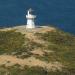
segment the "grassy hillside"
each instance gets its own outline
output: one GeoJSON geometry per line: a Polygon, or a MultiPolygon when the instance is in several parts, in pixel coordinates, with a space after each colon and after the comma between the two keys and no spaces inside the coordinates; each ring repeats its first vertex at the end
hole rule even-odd
{"type": "Polygon", "coordinates": [[[56,30],[56,31],[44,33],[42,34],[40,33],[36,33],[37,36],[40,36],[41,40],[42,38],[43,40],[48,42],[48,46],[47,49],[50,50],[54,51],[54,53],[47,54],[44,56],[47,60],[48,61],[59,61],[64,64],[67,69],[75,72],[75,36],[68,33],[64,32],[60,30],[56,30]]]}
{"type": "Polygon", "coordinates": [[[34,49],[34,48],[39,46],[40,45],[32,41],[30,41],[27,37],[26,39],[25,34],[21,34],[20,32],[15,32],[15,30],[10,30],[12,31],[0,31],[0,54],[2,55],[3,54],[16,55],[17,57],[26,58],[24,57],[29,57],[31,54],[29,51],[33,49],[34,49]],[[27,53],[24,55],[22,55],[22,53],[27,53]],[[34,46],[33,47],[33,45],[34,45],[34,46]]]}
{"type": "Polygon", "coordinates": [[[15,32],[15,30],[10,30],[12,31],[0,31],[0,55],[5,55],[3,54],[17,56],[17,58],[25,59],[26,58],[33,56],[40,60],[45,61],[48,63],[49,62],[56,62],[54,61],[58,62],[57,61],[63,64],[64,66],[61,71],[57,70],[56,71],[48,70],[48,71],[44,68],[38,66],[34,67],[24,66],[22,69],[21,66],[19,64],[13,65],[15,66],[6,67],[5,65],[1,66],[0,67],[0,75],[6,75],[7,72],[7,75],[74,75],[75,73],[75,36],[68,33],[64,32],[60,30],[50,31],[48,31],[44,33],[39,33],[41,32],[34,33],[35,36],[37,36],[37,38],[45,42],[46,44],[46,46],[42,44],[35,42],[34,41],[27,38],[26,35],[27,34],[22,34],[19,32],[15,32]],[[41,57],[40,55],[31,53],[31,51],[35,50],[33,49],[37,49],[40,48],[44,53],[41,57]],[[45,50],[48,52],[45,52],[43,51],[45,50]],[[50,52],[47,51],[52,51],[50,52]]]}

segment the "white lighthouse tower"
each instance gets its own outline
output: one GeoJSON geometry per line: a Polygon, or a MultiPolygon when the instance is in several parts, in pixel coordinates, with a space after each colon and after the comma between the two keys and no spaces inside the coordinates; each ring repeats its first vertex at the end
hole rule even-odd
{"type": "Polygon", "coordinates": [[[34,11],[30,8],[27,12],[26,19],[27,17],[27,23],[26,28],[35,28],[35,24],[34,20],[36,17],[36,16],[31,14],[32,11],[34,11]]]}

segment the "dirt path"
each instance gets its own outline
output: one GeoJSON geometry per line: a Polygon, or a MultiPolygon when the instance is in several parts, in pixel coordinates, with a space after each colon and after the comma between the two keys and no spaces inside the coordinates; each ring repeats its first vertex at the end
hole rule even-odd
{"type": "Polygon", "coordinates": [[[37,38],[39,37],[35,36],[35,33],[40,33],[38,32],[43,33],[45,33],[49,31],[54,31],[55,29],[55,28],[47,26],[40,26],[39,28],[31,29],[26,29],[25,26],[19,26],[15,27],[12,29],[16,29],[17,32],[22,32],[20,33],[25,34],[25,37],[29,38],[31,41],[42,44],[46,44],[45,43],[43,40],[39,39],[37,38]]]}
{"type": "Polygon", "coordinates": [[[40,39],[36,36],[35,35],[34,33],[29,33],[25,35],[27,36],[26,37],[32,41],[38,43],[39,44],[43,44],[41,45],[46,44],[46,42],[40,39]]]}

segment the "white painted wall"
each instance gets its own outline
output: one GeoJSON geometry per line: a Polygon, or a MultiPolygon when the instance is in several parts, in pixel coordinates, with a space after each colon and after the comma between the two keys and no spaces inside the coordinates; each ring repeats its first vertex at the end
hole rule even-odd
{"type": "Polygon", "coordinates": [[[27,19],[27,23],[26,28],[35,28],[35,26],[34,19],[27,19]]]}

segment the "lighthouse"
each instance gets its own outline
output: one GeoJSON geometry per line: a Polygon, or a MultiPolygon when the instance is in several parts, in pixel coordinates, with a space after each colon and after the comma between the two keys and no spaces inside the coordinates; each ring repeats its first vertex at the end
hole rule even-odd
{"type": "Polygon", "coordinates": [[[35,28],[35,24],[34,20],[36,17],[36,16],[31,14],[32,11],[34,11],[30,8],[27,12],[26,19],[27,17],[27,23],[26,28],[35,28]]]}

